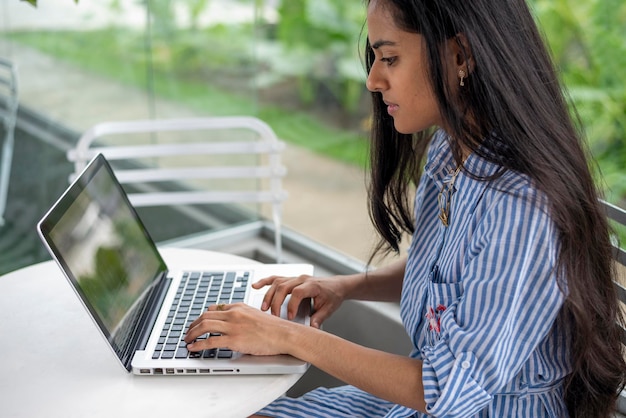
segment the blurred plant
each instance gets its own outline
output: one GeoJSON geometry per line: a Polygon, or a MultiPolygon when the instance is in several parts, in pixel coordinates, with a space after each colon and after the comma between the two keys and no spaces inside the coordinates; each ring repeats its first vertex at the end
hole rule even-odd
{"type": "MultiPolygon", "coordinates": [[[[148,7],[152,17],[151,32],[148,37],[112,28],[100,44],[120,43],[118,59],[122,62],[147,66],[170,79],[216,84],[233,92],[254,88],[271,89],[283,83],[291,90],[294,80],[300,101],[306,105],[319,104],[335,111],[331,104],[338,104],[342,110],[341,116],[352,116],[358,108],[365,91],[364,85],[365,73],[359,58],[359,39],[365,19],[365,9],[360,1],[332,0],[228,0],[229,4],[238,3],[252,5],[256,15],[255,21],[202,25],[213,0],[140,0],[148,7]],[[148,54],[144,50],[146,37],[151,43],[148,54]],[[245,85],[254,79],[255,86],[245,85]]],[[[592,151],[600,165],[609,201],[626,204],[626,79],[622,74],[626,64],[626,2],[622,0],[528,0],[544,32],[563,81],[580,118],[592,151]]],[[[123,13],[121,5],[127,0],[109,0],[113,8],[123,13]]],[[[36,5],[37,0],[22,0],[36,5]]]]}
{"type": "Polygon", "coordinates": [[[623,75],[623,70],[626,66],[626,3],[622,0],[532,0],[538,21],[542,26],[565,85],[580,117],[592,152],[600,165],[609,200],[623,204],[626,197],[626,79],[623,75]]]}
{"type": "MultiPolygon", "coordinates": [[[[20,1],[27,2],[32,5],[36,7],[37,5],[38,0],[22,0],[20,1]]],[[[78,0],[74,0],[75,3],[77,3],[80,1],[78,0]]]]}
{"type": "Polygon", "coordinates": [[[178,18],[177,13],[186,14],[187,30],[196,31],[199,29],[199,20],[203,12],[209,7],[211,0],[143,0],[143,3],[149,8],[153,22],[152,27],[156,34],[167,38],[174,41],[179,28],[178,18]]]}
{"type": "Polygon", "coordinates": [[[321,87],[337,101],[346,112],[352,113],[357,110],[363,91],[365,73],[358,57],[358,41],[365,18],[365,11],[362,3],[342,0],[282,0],[278,6],[278,20],[275,25],[274,38],[258,45],[258,58],[268,71],[261,74],[258,80],[261,86],[267,86],[291,77],[298,81],[300,100],[306,104],[312,104],[318,97],[321,87]]]}
{"type": "MultiPolygon", "coordinates": [[[[199,80],[219,76],[227,78],[233,74],[244,73],[249,77],[254,55],[251,48],[252,23],[240,23],[224,24],[216,23],[206,24],[201,22],[203,18],[209,17],[208,12],[212,0],[143,0],[152,18],[150,39],[152,64],[155,71],[172,74],[176,77],[199,80]]],[[[239,0],[240,4],[247,0],[239,0]]]]}
{"type": "Polygon", "coordinates": [[[167,72],[191,79],[219,77],[220,83],[234,82],[228,87],[235,89],[270,89],[282,82],[295,83],[300,103],[305,105],[322,105],[337,104],[340,110],[349,116],[357,111],[363,95],[365,74],[358,55],[358,41],[366,12],[360,3],[337,0],[236,0],[242,4],[249,4],[256,12],[255,21],[201,25],[200,18],[207,13],[211,0],[142,0],[148,9],[152,18],[151,29],[151,60],[155,71],[167,72]],[[242,77],[255,84],[241,82],[242,77]],[[263,13],[269,8],[275,13],[263,13]]]}

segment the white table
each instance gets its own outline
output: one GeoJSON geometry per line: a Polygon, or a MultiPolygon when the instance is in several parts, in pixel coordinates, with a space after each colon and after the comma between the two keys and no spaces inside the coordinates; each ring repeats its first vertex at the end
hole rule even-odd
{"type": "MultiPolygon", "coordinates": [[[[137,376],[127,373],[115,356],[84,309],[57,265],[52,260],[24,268],[0,277],[0,410],[0,418],[73,417],[88,418],[157,417],[247,417],[285,392],[300,378],[301,374],[249,376],[137,376]]],[[[207,251],[184,249],[162,249],[162,254],[168,265],[214,263],[224,264],[254,262],[245,258],[207,251]]]]}

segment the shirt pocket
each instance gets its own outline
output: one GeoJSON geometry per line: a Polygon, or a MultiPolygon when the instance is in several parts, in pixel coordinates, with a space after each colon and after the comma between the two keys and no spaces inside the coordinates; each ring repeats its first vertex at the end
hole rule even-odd
{"type": "MultiPolygon", "coordinates": [[[[429,280],[428,285],[428,294],[426,307],[425,320],[426,332],[428,336],[427,340],[430,345],[434,345],[446,334],[446,330],[441,328],[441,318],[449,309],[463,294],[463,282],[445,283],[438,282],[436,277],[431,278],[435,280],[429,280]]],[[[432,275],[437,273],[436,269],[433,269],[432,275]]]]}

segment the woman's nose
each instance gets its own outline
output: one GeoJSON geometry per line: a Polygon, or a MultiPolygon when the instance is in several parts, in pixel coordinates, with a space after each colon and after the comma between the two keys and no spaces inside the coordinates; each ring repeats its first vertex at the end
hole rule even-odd
{"type": "Polygon", "coordinates": [[[366,87],[369,91],[373,92],[377,92],[383,90],[383,84],[381,78],[380,78],[376,69],[376,63],[371,68],[366,80],[366,87]]]}

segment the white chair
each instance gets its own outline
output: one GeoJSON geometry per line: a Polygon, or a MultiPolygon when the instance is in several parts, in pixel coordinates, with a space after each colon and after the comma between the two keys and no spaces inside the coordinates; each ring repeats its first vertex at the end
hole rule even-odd
{"type": "Polygon", "coordinates": [[[280,157],[284,145],[267,124],[254,117],[203,117],[197,118],[108,122],[97,124],[86,131],[72,150],[68,151],[68,159],[74,162],[75,170],[72,176],[76,176],[97,153],[102,153],[109,161],[124,160],[159,159],[157,164],[140,164],[138,168],[126,169],[114,169],[121,184],[141,184],[142,192],[129,194],[129,199],[135,207],[150,206],[220,203],[269,203],[271,207],[271,216],[274,226],[274,240],[277,263],[282,262],[281,222],[282,216],[282,204],[287,195],[282,186],[282,178],[286,173],[286,168],[281,164],[280,157]],[[251,179],[255,185],[252,190],[225,190],[198,186],[197,179],[218,182],[227,179],[251,179]],[[143,144],[117,145],[113,135],[148,134],[143,144]],[[181,186],[179,190],[167,191],[145,186],[156,182],[175,182],[181,186]],[[195,160],[193,166],[175,167],[184,159],[185,165],[190,159],[195,160]],[[220,165],[209,164],[209,160],[218,158],[220,165]],[[246,156],[250,157],[243,165],[240,160],[246,156]],[[238,159],[237,164],[230,163],[230,159],[238,159]],[[188,138],[189,134],[195,136],[193,141],[188,138]]]}
{"type": "Polygon", "coordinates": [[[4,58],[0,58],[0,124],[4,131],[4,137],[2,143],[2,147],[0,165],[0,226],[4,225],[5,221],[4,217],[7,203],[9,183],[10,177],[14,146],[14,134],[18,105],[18,86],[16,65],[4,58]]]}

